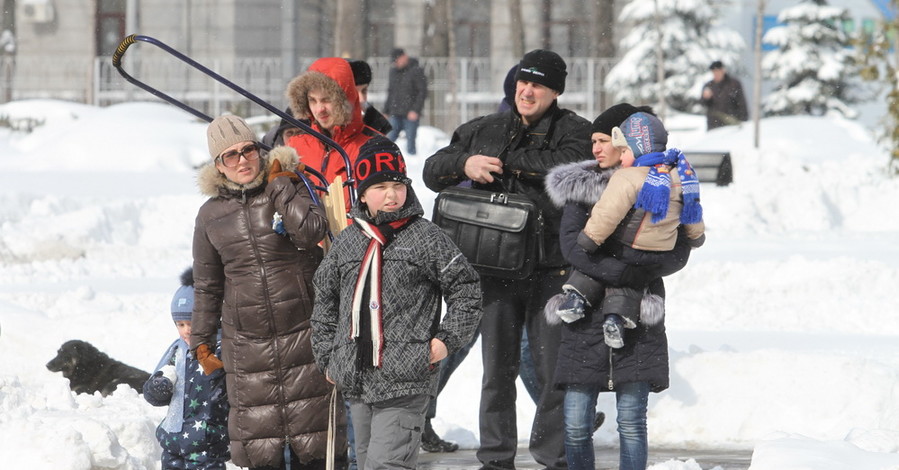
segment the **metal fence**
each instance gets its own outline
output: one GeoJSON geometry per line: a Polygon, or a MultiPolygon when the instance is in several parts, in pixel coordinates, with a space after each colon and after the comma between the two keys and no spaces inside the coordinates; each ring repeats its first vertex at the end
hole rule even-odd
{"type": "MultiPolygon", "coordinates": [[[[73,59],[57,60],[26,60],[0,56],[0,100],[7,101],[34,98],[55,98],[82,102],[102,106],[131,101],[158,100],[151,95],[124,80],[114,68],[109,57],[99,57],[89,61],[73,59]]],[[[492,70],[508,70],[507,66],[493,67],[488,58],[459,58],[452,63],[446,58],[421,58],[420,63],[428,79],[429,91],[421,123],[450,132],[460,124],[478,116],[494,112],[503,96],[500,77],[495,76],[492,70]]],[[[200,72],[170,56],[137,57],[122,62],[127,72],[139,80],[207,114],[217,115],[227,111],[246,116],[266,113],[262,108],[200,72]]],[[[199,62],[264,100],[280,108],[287,105],[284,93],[286,86],[280,58],[238,59],[234,60],[193,58],[199,62]]],[[[559,99],[561,105],[591,120],[607,105],[607,91],[603,86],[605,76],[615,63],[613,59],[591,58],[573,58],[568,60],[569,70],[565,92],[559,99]]],[[[386,96],[387,80],[390,63],[388,58],[370,59],[374,77],[368,97],[376,107],[381,107],[386,96]]],[[[315,58],[305,58],[298,61],[299,70],[305,70],[315,58]]]]}

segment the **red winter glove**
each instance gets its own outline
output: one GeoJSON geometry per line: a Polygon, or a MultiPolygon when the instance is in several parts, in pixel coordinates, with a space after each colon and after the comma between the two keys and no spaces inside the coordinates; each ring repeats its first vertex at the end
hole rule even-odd
{"type": "Polygon", "coordinates": [[[210,375],[217,370],[223,368],[223,362],[212,352],[207,344],[202,344],[197,347],[195,353],[196,357],[203,369],[205,375],[210,375]]]}
{"type": "Polygon", "coordinates": [[[274,160],[270,167],[268,178],[268,182],[271,182],[275,179],[281,176],[286,176],[292,180],[297,181],[300,179],[297,173],[293,171],[284,171],[279,160],[274,160]]]}

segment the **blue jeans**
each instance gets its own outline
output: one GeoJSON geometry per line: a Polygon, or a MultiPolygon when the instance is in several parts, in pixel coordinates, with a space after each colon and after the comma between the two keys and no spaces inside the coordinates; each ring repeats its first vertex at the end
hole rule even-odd
{"type": "Polygon", "coordinates": [[[529,395],[535,404],[539,403],[540,394],[542,390],[542,385],[537,375],[536,368],[530,348],[529,340],[527,332],[525,327],[522,335],[521,344],[519,375],[529,395]]]}
{"type": "MultiPolygon", "coordinates": [[[[645,470],[648,457],[647,420],[647,406],[650,387],[648,382],[632,382],[617,385],[616,396],[618,430],[620,445],[619,470],[645,470]]],[[[566,459],[570,470],[595,469],[595,456],[592,438],[596,404],[600,386],[596,383],[584,385],[570,385],[566,387],[564,406],[565,420],[565,437],[566,459]]]]}
{"type": "Polygon", "coordinates": [[[407,142],[407,154],[414,155],[417,153],[416,146],[416,141],[417,131],[419,124],[419,120],[408,120],[405,115],[390,115],[388,119],[393,129],[387,134],[387,138],[394,142],[399,135],[400,131],[405,131],[407,142]]]}

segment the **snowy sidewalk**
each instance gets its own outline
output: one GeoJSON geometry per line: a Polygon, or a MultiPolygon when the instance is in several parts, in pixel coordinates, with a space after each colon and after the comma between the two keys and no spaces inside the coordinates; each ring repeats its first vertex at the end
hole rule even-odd
{"type": "MultiPolygon", "coordinates": [[[[651,449],[649,453],[649,465],[663,463],[671,460],[686,461],[692,458],[703,469],[730,470],[745,470],[749,468],[751,461],[751,451],[694,450],[672,449],[651,449]]],[[[417,469],[440,470],[476,470],[481,467],[475,455],[475,450],[458,450],[453,453],[420,453],[417,469]]],[[[596,467],[605,470],[618,470],[618,449],[611,447],[596,447],[596,467]]],[[[515,467],[519,470],[530,470],[543,468],[531,459],[526,447],[519,448],[515,467]]]]}

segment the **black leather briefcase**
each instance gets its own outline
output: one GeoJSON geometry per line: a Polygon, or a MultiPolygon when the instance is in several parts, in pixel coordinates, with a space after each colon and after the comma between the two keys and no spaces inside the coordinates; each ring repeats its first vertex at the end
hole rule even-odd
{"type": "Polygon", "coordinates": [[[483,276],[513,279],[524,279],[530,275],[540,260],[543,245],[542,216],[535,203],[524,195],[488,191],[463,187],[449,187],[440,192],[436,198],[432,220],[443,229],[460,249],[472,266],[483,276]]]}

